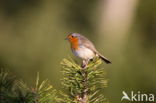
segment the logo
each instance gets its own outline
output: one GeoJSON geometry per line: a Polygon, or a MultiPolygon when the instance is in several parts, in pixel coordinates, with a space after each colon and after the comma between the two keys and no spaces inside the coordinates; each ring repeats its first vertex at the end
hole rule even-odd
{"type": "Polygon", "coordinates": [[[122,93],[123,95],[121,99],[121,101],[125,100],[132,101],[137,101],[144,102],[142,101],[149,102],[154,102],[155,100],[155,95],[153,94],[148,94],[142,93],[139,91],[135,93],[134,91],[130,91],[132,92],[128,95],[124,90],[122,93]]]}

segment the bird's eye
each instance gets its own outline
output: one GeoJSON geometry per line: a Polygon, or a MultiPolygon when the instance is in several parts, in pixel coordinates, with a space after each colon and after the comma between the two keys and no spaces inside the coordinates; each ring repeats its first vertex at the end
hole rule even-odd
{"type": "Polygon", "coordinates": [[[74,38],[74,36],[72,36],[70,37],[74,38]]]}

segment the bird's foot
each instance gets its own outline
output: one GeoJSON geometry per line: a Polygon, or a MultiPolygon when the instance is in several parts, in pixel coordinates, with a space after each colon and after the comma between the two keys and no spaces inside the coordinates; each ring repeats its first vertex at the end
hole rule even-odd
{"type": "Polygon", "coordinates": [[[86,64],[82,64],[81,66],[84,70],[87,66],[86,64]]]}
{"type": "Polygon", "coordinates": [[[83,60],[81,67],[84,69],[86,68],[88,64],[88,60],[83,60]]]}

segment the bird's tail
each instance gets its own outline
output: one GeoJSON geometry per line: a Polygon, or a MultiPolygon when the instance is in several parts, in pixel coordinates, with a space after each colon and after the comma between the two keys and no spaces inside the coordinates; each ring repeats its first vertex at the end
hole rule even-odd
{"type": "Polygon", "coordinates": [[[111,64],[111,61],[107,59],[107,58],[100,54],[99,53],[99,57],[107,64],[111,64]]]}

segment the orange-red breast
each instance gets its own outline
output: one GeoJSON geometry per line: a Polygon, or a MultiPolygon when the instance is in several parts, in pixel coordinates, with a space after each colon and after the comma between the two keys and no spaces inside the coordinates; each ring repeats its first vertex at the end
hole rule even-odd
{"type": "Polygon", "coordinates": [[[92,59],[96,56],[100,57],[104,62],[108,64],[112,62],[98,52],[92,42],[82,35],[78,33],[70,33],[67,37],[66,39],[70,42],[71,46],[71,49],[74,55],[82,59],[83,60],[83,64],[82,67],[85,67],[87,65],[88,61],[92,59]]]}

